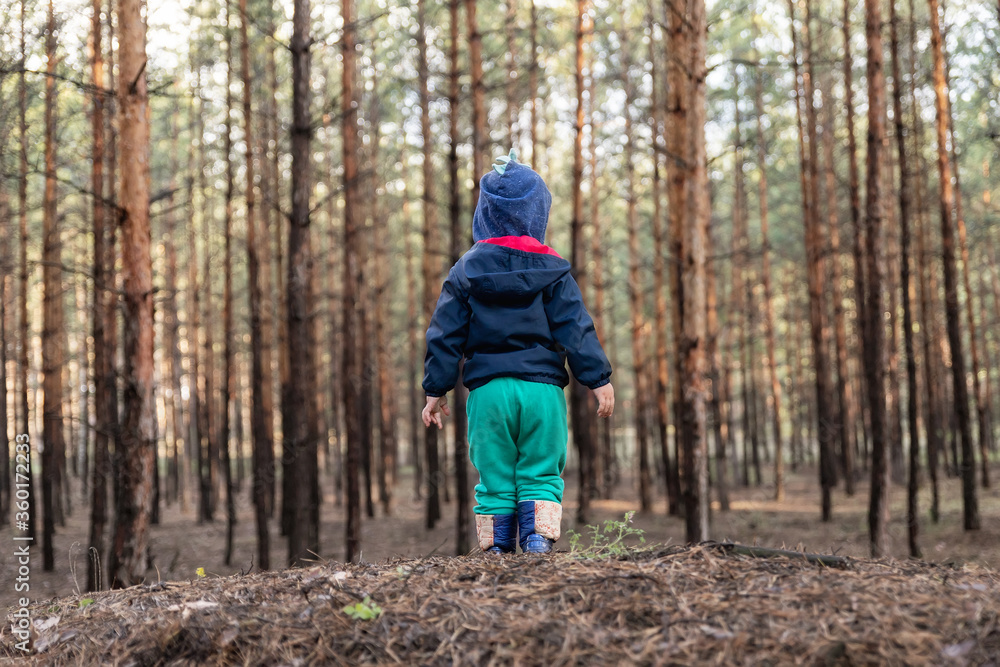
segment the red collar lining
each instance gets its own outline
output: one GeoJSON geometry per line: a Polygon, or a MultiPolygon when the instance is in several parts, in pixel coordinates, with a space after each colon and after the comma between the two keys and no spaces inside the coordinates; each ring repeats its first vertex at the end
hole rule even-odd
{"type": "Polygon", "coordinates": [[[522,236],[510,236],[496,237],[482,240],[481,243],[487,243],[524,251],[561,257],[555,250],[548,246],[539,242],[538,240],[530,236],[524,235],[522,236]]]}

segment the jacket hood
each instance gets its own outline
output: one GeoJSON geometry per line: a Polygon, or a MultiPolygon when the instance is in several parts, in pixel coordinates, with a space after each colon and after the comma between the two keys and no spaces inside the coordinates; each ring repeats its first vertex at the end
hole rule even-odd
{"type": "Polygon", "coordinates": [[[570,271],[569,262],[557,255],[529,252],[486,243],[478,243],[465,257],[464,266],[469,293],[480,300],[514,302],[531,298],[561,278],[570,271]]]}
{"type": "Polygon", "coordinates": [[[502,174],[492,169],[480,179],[480,194],[473,220],[473,238],[476,242],[495,237],[514,236],[530,236],[544,244],[551,201],[551,194],[541,177],[529,167],[511,160],[502,174]]]}

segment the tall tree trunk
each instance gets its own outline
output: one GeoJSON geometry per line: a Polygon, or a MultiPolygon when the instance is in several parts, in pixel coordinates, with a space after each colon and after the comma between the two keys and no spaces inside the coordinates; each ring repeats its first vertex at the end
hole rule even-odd
{"type": "MultiPolygon", "coordinates": [[[[19,328],[18,337],[20,341],[17,364],[18,395],[15,402],[20,414],[16,433],[28,436],[30,443],[31,423],[28,399],[28,384],[29,352],[31,344],[27,302],[28,280],[27,246],[28,240],[27,217],[28,150],[25,21],[25,0],[20,1],[20,69],[18,81],[19,135],[20,140],[18,185],[19,223],[19,328]]],[[[34,538],[36,534],[37,499],[35,489],[34,475],[29,469],[27,484],[29,506],[27,535],[34,538]]]]}
{"type": "MultiPolygon", "coordinates": [[[[991,436],[991,421],[985,388],[980,378],[980,370],[984,367],[980,359],[977,330],[974,314],[976,296],[971,287],[970,270],[970,260],[964,216],[959,166],[954,129],[954,122],[950,97],[947,98],[947,114],[951,144],[950,149],[950,158],[954,176],[955,215],[958,235],[963,282],[966,295],[966,310],[971,358],[971,368],[973,383],[973,391],[977,414],[982,487],[990,488],[988,452],[990,448],[991,436]]],[[[945,53],[945,69],[946,85],[950,91],[949,77],[950,73],[945,53]]]]}
{"type": "Polygon", "coordinates": [[[834,349],[837,374],[836,382],[838,409],[840,416],[840,464],[844,478],[846,495],[853,496],[855,492],[854,462],[856,443],[854,400],[849,372],[847,327],[842,289],[843,281],[843,267],[840,243],[840,228],[835,175],[833,90],[832,71],[825,70],[820,81],[820,91],[823,114],[822,127],[822,137],[827,223],[829,237],[831,280],[830,290],[833,303],[834,327],[834,349]]]}
{"type": "Polygon", "coordinates": [[[785,493],[784,474],[784,442],[781,425],[782,411],[782,400],[780,380],[778,376],[775,349],[774,322],[774,310],[772,297],[768,199],[767,198],[767,144],[765,140],[763,121],[763,88],[761,67],[756,67],[754,76],[755,96],[755,111],[757,135],[757,159],[759,172],[758,187],[759,212],[761,241],[761,279],[764,292],[764,319],[767,361],[773,407],[772,416],[772,429],[775,449],[774,472],[775,500],[782,501],[785,493]]]}
{"type": "MultiPolygon", "coordinates": [[[[422,211],[424,226],[423,277],[424,281],[423,310],[426,323],[430,322],[440,289],[440,270],[436,255],[439,245],[439,240],[434,180],[432,142],[430,118],[426,32],[426,0],[418,0],[418,29],[417,38],[419,55],[418,72],[420,83],[421,133],[423,152],[423,178],[422,211]]],[[[425,524],[429,531],[441,517],[440,498],[440,479],[441,475],[438,446],[438,428],[431,426],[424,429],[426,464],[426,473],[428,484],[426,503],[425,524]]],[[[468,9],[470,25],[470,35],[475,34],[472,22],[475,18],[475,8],[468,9]]],[[[474,164],[479,153],[477,142],[483,138],[474,139],[474,164]]],[[[479,169],[474,167],[474,182],[480,177],[479,169]]],[[[476,105],[474,101],[474,128],[476,121],[476,105]]],[[[478,185],[473,196],[475,200],[478,196],[478,185]]],[[[473,83],[475,89],[476,75],[474,70],[473,83]]],[[[473,65],[475,69],[475,55],[472,54],[473,65]]]]}
{"type": "Polygon", "coordinates": [[[121,178],[119,203],[124,285],[124,402],[120,438],[115,452],[120,461],[115,535],[110,564],[110,583],[114,587],[135,585],[144,578],[155,459],[156,425],[153,378],[153,295],[149,216],[149,134],[146,80],[145,26],[142,16],[142,0],[119,0],[118,7],[120,61],[118,98],[121,105],[121,178]]]}
{"type": "Polygon", "coordinates": [[[908,403],[907,407],[909,448],[909,460],[907,506],[908,546],[911,558],[920,558],[918,501],[919,481],[919,452],[918,399],[916,357],[913,333],[912,303],[914,288],[910,265],[911,237],[910,229],[912,180],[906,147],[906,127],[903,115],[902,96],[903,79],[899,62],[898,18],[895,1],[889,3],[890,15],[890,46],[893,83],[893,110],[900,176],[899,200],[900,208],[900,271],[903,294],[903,327],[906,363],[908,403]]]}
{"type": "MultiPolygon", "coordinates": [[[[575,43],[575,79],[576,101],[572,178],[572,211],[570,225],[571,252],[570,256],[571,270],[578,283],[583,283],[585,270],[584,265],[583,227],[582,210],[582,188],[583,163],[582,146],[585,115],[583,103],[584,81],[584,42],[587,26],[587,0],[577,0],[577,9],[575,43]]],[[[573,378],[570,382],[570,410],[573,438],[578,452],[579,470],[577,518],[579,523],[586,523],[589,511],[593,488],[593,460],[594,444],[590,436],[592,432],[587,405],[587,389],[573,378]]]]}
{"type": "MultiPolygon", "coordinates": [[[[290,465],[282,472],[294,480],[291,491],[292,500],[288,536],[288,565],[301,565],[319,551],[319,506],[314,502],[318,495],[317,444],[317,400],[315,388],[315,342],[313,322],[313,256],[310,235],[311,155],[310,80],[312,38],[310,32],[310,0],[295,0],[291,47],[293,69],[291,198],[292,204],[287,248],[286,307],[290,378],[294,379],[283,393],[282,410],[283,441],[290,455],[290,465]]],[[[345,26],[351,23],[345,14],[345,26]]]]}
{"type": "Polygon", "coordinates": [[[669,21],[670,39],[668,44],[671,96],[668,106],[679,127],[672,128],[670,150],[676,145],[680,150],[671,164],[670,184],[681,198],[671,201],[671,209],[679,208],[688,221],[680,237],[681,290],[683,303],[679,356],[681,360],[681,435],[686,541],[697,542],[708,538],[709,509],[705,387],[705,351],[707,328],[706,272],[708,219],[710,215],[704,126],[705,116],[705,65],[707,28],[704,2],[700,0],[673,0],[669,21]]]}
{"type": "MultiPolygon", "coordinates": [[[[848,140],[848,182],[850,215],[852,234],[852,254],[854,269],[854,292],[859,342],[863,338],[862,334],[865,324],[865,283],[860,198],[860,180],[857,159],[854,104],[853,97],[853,68],[854,60],[851,53],[850,36],[851,23],[850,16],[851,0],[844,0],[843,6],[842,27],[844,43],[843,67],[845,96],[844,101],[848,140]]],[[[842,473],[845,479],[845,491],[849,487],[849,493],[853,493],[855,480],[855,467],[854,454],[857,449],[857,440],[853,437],[854,449],[849,452],[843,452],[841,463],[843,467],[842,473]]],[[[844,427],[855,433],[855,423],[848,421],[844,414],[844,427]]],[[[867,434],[865,427],[864,411],[863,407],[859,412],[863,432],[867,434]]],[[[864,382],[863,373],[858,381],[864,382]]]]}
{"type": "Polygon", "coordinates": [[[355,60],[354,0],[344,0],[342,4],[345,28],[342,47],[343,63],[341,100],[342,104],[343,131],[344,195],[345,202],[344,215],[343,333],[342,390],[347,441],[346,466],[347,509],[345,542],[346,546],[345,561],[352,562],[359,557],[361,549],[360,539],[361,507],[359,480],[359,469],[362,447],[368,446],[368,436],[361,431],[360,404],[363,399],[360,383],[363,359],[360,352],[361,315],[356,304],[362,288],[359,280],[361,233],[356,215],[358,179],[357,160],[357,112],[353,104],[354,94],[355,60]]]}
{"type": "Polygon", "coordinates": [[[888,546],[888,493],[889,479],[888,460],[889,456],[886,417],[885,370],[885,338],[883,294],[883,238],[882,227],[884,214],[882,169],[886,138],[885,122],[886,116],[885,87],[881,30],[882,25],[881,10],[878,0],[865,0],[867,51],[868,113],[865,228],[866,252],[866,311],[863,348],[872,436],[872,457],[869,514],[868,520],[871,557],[885,557],[888,546]]]}
{"type": "MultiPolygon", "coordinates": [[[[927,443],[928,474],[932,493],[930,512],[931,520],[936,524],[939,518],[938,457],[944,450],[941,423],[942,412],[940,394],[939,357],[933,354],[932,346],[936,339],[937,319],[934,315],[931,303],[937,291],[933,286],[933,268],[927,248],[927,217],[924,205],[924,178],[917,178],[915,191],[916,235],[919,281],[919,314],[924,362],[923,367],[927,395],[926,400],[925,427],[927,443]]],[[[910,102],[913,112],[913,155],[917,156],[917,174],[927,174],[922,143],[923,130],[915,92],[916,70],[914,0],[908,0],[909,18],[908,46],[909,73],[911,82],[910,93],[910,102]]]]}
{"type": "MultiPolygon", "coordinates": [[[[240,64],[243,93],[242,105],[246,163],[246,237],[248,261],[251,361],[251,424],[253,475],[252,501],[254,505],[257,540],[257,566],[263,570],[270,569],[270,537],[268,525],[268,477],[273,474],[273,465],[269,468],[268,450],[273,452],[273,433],[268,423],[266,395],[270,389],[265,383],[263,326],[263,297],[261,283],[259,243],[257,237],[256,198],[254,179],[254,142],[252,106],[252,85],[248,28],[247,0],[240,0],[240,64]]],[[[266,244],[266,233],[261,236],[266,244]]],[[[263,273],[267,274],[266,264],[263,273]]]]}
{"type": "MultiPolygon", "coordinates": [[[[646,353],[644,301],[644,282],[640,276],[640,247],[638,214],[636,196],[632,107],[635,102],[635,92],[630,70],[632,64],[629,55],[630,46],[627,36],[627,27],[622,25],[619,35],[621,42],[621,79],[625,93],[624,116],[625,150],[625,173],[627,193],[626,201],[629,256],[628,285],[631,327],[631,342],[635,395],[633,399],[637,450],[640,512],[650,512],[653,506],[649,457],[649,436],[647,414],[647,399],[650,390],[646,385],[646,353]]],[[[582,95],[578,100],[582,109],[582,95]]]]}
{"type": "Polygon", "coordinates": [[[179,345],[179,333],[177,269],[175,198],[174,193],[180,190],[175,176],[180,173],[177,142],[178,133],[177,120],[178,112],[171,115],[170,175],[168,185],[169,195],[164,213],[166,267],[165,276],[166,291],[171,296],[164,302],[164,333],[163,374],[170,392],[165,392],[166,408],[170,423],[170,434],[166,453],[168,457],[168,469],[167,499],[170,503],[179,497],[181,489],[181,469],[184,459],[182,452],[185,439],[182,434],[184,424],[181,395],[181,355],[179,345]]]}
{"type": "Polygon", "coordinates": [[[531,54],[529,68],[530,127],[531,155],[531,166],[533,170],[538,170],[537,151],[537,108],[538,86],[538,73],[539,65],[537,56],[538,52],[538,21],[535,0],[530,0],[530,42],[531,54]]]}
{"type": "MultiPolygon", "coordinates": [[[[517,0],[504,0],[505,15],[504,20],[504,34],[506,46],[504,90],[506,109],[506,137],[508,149],[518,149],[518,139],[515,129],[518,119],[519,105],[517,99],[517,71],[518,73],[516,34],[517,28],[517,0]]],[[[449,0],[449,6],[453,4],[458,0],[449,0]]]]}
{"type": "MultiPolygon", "coordinates": [[[[591,255],[594,263],[593,274],[591,282],[594,293],[594,308],[593,313],[596,333],[603,344],[608,345],[605,326],[604,257],[606,242],[602,234],[602,222],[600,214],[600,204],[601,194],[598,188],[598,178],[596,144],[596,135],[598,131],[595,115],[594,77],[591,75],[588,85],[590,96],[590,186],[591,255]]],[[[598,421],[600,443],[596,447],[599,453],[600,461],[595,460],[595,483],[600,497],[609,497],[614,479],[613,430],[613,417],[598,421]]]]}
{"type": "Polygon", "coordinates": [[[962,460],[960,466],[963,491],[963,525],[966,530],[977,530],[981,527],[975,485],[975,464],[970,421],[963,346],[961,338],[952,214],[954,200],[949,159],[947,150],[948,106],[938,0],[928,0],[931,26],[931,43],[934,66],[934,77],[940,208],[941,220],[946,312],[949,343],[951,348],[955,412],[962,441],[962,460]]]}
{"type": "Polygon", "coordinates": [[[91,486],[91,518],[88,555],[87,590],[100,590],[102,586],[102,562],[106,555],[105,532],[107,517],[108,479],[111,475],[108,443],[117,441],[118,424],[117,391],[114,363],[116,343],[116,314],[117,296],[114,286],[114,222],[105,204],[105,177],[104,172],[105,150],[105,123],[111,109],[105,110],[104,101],[105,92],[101,13],[103,0],[93,0],[92,37],[93,50],[92,75],[94,87],[92,125],[93,137],[92,170],[94,246],[93,261],[93,311],[92,318],[94,353],[95,421],[93,476],[91,486]]]}
{"type": "MultiPolygon", "coordinates": [[[[449,217],[451,236],[451,264],[457,263],[466,248],[464,227],[461,212],[458,152],[459,140],[459,66],[458,53],[459,33],[458,0],[450,0],[449,5],[450,22],[449,61],[450,65],[448,88],[449,112],[449,152],[448,161],[449,183],[449,217]]],[[[456,555],[467,554],[471,548],[471,517],[468,497],[469,493],[466,394],[460,378],[454,390],[452,407],[454,428],[454,463],[456,470],[456,555]]],[[[512,109],[513,72],[508,71],[508,108],[512,109]]],[[[516,110],[511,112],[509,133],[513,134],[513,124],[516,119],[516,110]]],[[[514,36],[508,31],[508,43],[512,46],[514,36]]],[[[513,14],[514,0],[509,0],[509,11],[513,14]]],[[[510,64],[514,63],[512,47],[510,51],[510,64]]]]}
{"type": "MultiPolygon", "coordinates": [[[[679,501],[679,490],[674,483],[676,477],[671,470],[677,461],[671,462],[668,437],[669,421],[669,402],[668,398],[669,370],[667,331],[666,254],[664,234],[665,229],[661,205],[662,176],[661,167],[662,154],[663,108],[659,92],[658,59],[655,52],[656,40],[650,39],[650,52],[652,93],[651,98],[652,112],[650,116],[653,141],[653,192],[654,210],[652,222],[653,245],[655,357],[656,361],[655,390],[656,417],[668,503],[668,513],[676,514],[679,501]]],[[[597,201],[596,177],[596,151],[593,145],[591,150],[592,196],[597,201]]],[[[592,73],[591,78],[591,105],[595,105],[592,73]]],[[[710,354],[713,372],[717,371],[714,354],[710,354]]],[[[713,378],[713,402],[717,397],[717,386],[713,378]]],[[[596,132],[592,126],[592,144],[596,132]]],[[[653,22],[651,8],[649,21],[653,22]]],[[[597,229],[591,231],[597,238],[597,229]]],[[[595,263],[598,251],[594,250],[595,263]]],[[[599,279],[595,274],[595,281],[599,279]]]]}
{"type": "Polygon", "coordinates": [[[55,86],[56,64],[56,49],[54,0],[49,0],[46,39],[47,63],[45,85],[45,146],[44,150],[45,180],[43,207],[43,272],[44,294],[42,345],[43,385],[44,394],[43,409],[42,493],[43,497],[43,571],[54,570],[54,538],[57,496],[61,485],[62,460],[65,447],[62,405],[64,351],[61,344],[63,325],[63,293],[61,263],[62,244],[56,206],[56,173],[55,118],[57,101],[55,86]]]}
{"type": "Polygon", "coordinates": [[[233,43],[230,22],[230,3],[226,4],[224,35],[226,54],[226,109],[223,144],[226,183],[224,209],[224,278],[223,329],[224,343],[223,384],[219,443],[221,464],[223,471],[226,498],[227,524],[224,564],[231,565],[234,527],[236,519],[235,512],[233,476],[231,457],[231,408],[233,404],[235,375],[233,340],[234,335],[232,281],[232,228],[234,185],[234,174],[232,154],[232,117],[233,113],[232,82],[233,43]]]}
{"type": "MultiPolygon", "coordinates": [[[[476,0],[464,0],[466,13],[467,37],[469,45],[469,67],[471,75],[472,104],[472,177],[471,210],[475,210],[479,197],[479,182],[484,170],[484,156],[489,138],[486,128],[487,118],[485,108],[485,88],[483,76],[482,49],[482,36],[479,30],[476,11],[477,7],[476,0]]],[[[426,48],[425,43],[420,41],[421,48],[426,48]]],[[[533,60],[537,52],[533,51],[533,60]]]]}
{"type": "MultiPolygon", "coordinates": [[[[410,213],[411,208],[407,183],[404,178],[402,198],[402,216],[405,224],[404,239],[404,248],[406,275],[414,278],[406,281],[407,322],[408,380],[408,391],[410,402],[409,420],[410,454],[414,470],[413,498],[418,501],[423,499],[423,458],[421,448],[423,432],[420,425],[419,415],[422,408],[418,383],[421,370],[419,351],[419,322],[416,279],[415,254],[413,243],[414,230],[416,226],[410,213]]],[[[403,142],[404,150],[399,161],[404,164],[407,156],[405,149],[407,143],[404,131],[403,142]]]]}
{"type": "MultiPolygon", "coordinates": [[[[808,67],[803,79],[805,96],[804,100],[796,83],[795,98],[799,131],[800,183],[802,190],[804,216],[806,228],[807,277],[809,298],[809,315],[814,364],[820,465],[821,515],[824,522],[832,520],[832,506],[831,491],[835,483],[831,452],[836,435],[834,429],[829,362],[823,299],[825,294],[825,268],[823,260],[823,242],[816,209],[818,194],[816,167],[818,152],[815,139],[816,117],[811,72],[811,41],[809,37],[809,25],[811,21],[811,1],[806,0],[806,14],[804,28],[806,34],[805,57],[808,67]],[[803,104],[807,112],[806,126],[803,126],[801,114],[803,104]]],[[[789,1],[789,14],[792,20],[793,64],[797,83],[799,76],[797,49],[797,37],[794,25],[794,4],[789,1]]]]}
{"type": "MultiPolygon", "coordinates": [[[[715,483],[721,511],[729,511],[730,505],[727,464],[727,451],[730,431],[728,421],[728,377],[723,377],[721,355],[719,341],[718,307],[718,295],[715,262],[709,260],[706,264],[706,303],[707,313],[706,317],[707,339],[706,350],[709,366],[709,379],[712,388],[711,405],[716,450],[715,459],[715,483]]],[[[710,244],[714,245],[711,227],[707,235],[710,244]]],[[[722,347],[728,344],[724,337],[722,347]]],[[[713,223],[710,217],[709,224],[713,223]]]]}
{"type": "Polygon", "coordinates": [[[199,523],[214,521],[217,466],[215,452],[214,412],[212,408],[214,400],[214,364],[213,341],[214,336],[211,281],[210,242],[211,212],[208,203],[206,167],[207,163],[204,120],[205,100],[200,97],[201,85],[201,69],[200,64],[196,76],[196,88],[199,92],[199,108],[197,117],[198,157],[197,187],[201,201],[202,264],[203,338],[198,427],[199,436],[198,459],[199,494],[199,523]]]}

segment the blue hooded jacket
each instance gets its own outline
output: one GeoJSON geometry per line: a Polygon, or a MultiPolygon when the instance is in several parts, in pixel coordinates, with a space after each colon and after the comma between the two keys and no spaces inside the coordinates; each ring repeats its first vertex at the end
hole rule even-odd
{"type": "Polygon", "coordinates": [[[532,169],[511,161],[503,175],[492,171],[481,179],[481,192],[473,223],[475,244],[450,270],[426,334],[427,347],[423,388],[427,396],[444,396],[457,382],[460,360],[465,359],[463,382],[468,389],[473,390],[498,377],[511,377],[565,387],[568,383],[566,360],[578,382],[592,389],[608,384],[612,369],[599,341],[568,262],[543,243],[551,197],[542,179],[532,169]]]}

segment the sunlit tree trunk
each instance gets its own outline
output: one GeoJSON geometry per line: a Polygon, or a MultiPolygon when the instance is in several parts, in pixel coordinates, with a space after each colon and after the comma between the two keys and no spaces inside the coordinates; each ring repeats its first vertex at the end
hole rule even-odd
{"type": "Polygon", "coordinates": [[[134,585],[144,578],[155,460],[156,424],[153,378],[153,295],[149,216],[149,135],[146,81],[145,25],[142,15],[142,0],[118,0],[119,40],[119,89],[121,148],[120,198],[122,263],[124,281],[124,323],[123,416],[116,454],[120,462],[118,469],[115,536],[110,561],[110,581],[113,588],[134,585]]]}
{"type": "Polygon", "coordinates": [[[945,301],[948,335],[952,356],[954,407],[962,442],[962,460],[960,466],[963,491],[963,525],[966,530],[977,530],[981,527],[975,485],[975,464],[970,421],[963,346],[961,338],[952,216],[954,198],[947,144],[948,120],[948,92],[946,84],[938,0],[928,0],[930,14],[932,55],[933,54],[939,191],[945,288],[945,301]]]}
{"type": "MultiPolygon", "coordinates": [[[[315,362],[316,349],[313,322],[313,256],[310,234],[311,160],[312,121],[310,115],[311,89],[310,85],[311,67],[310,0],[295,0],[291,43],[293,88],[291,141],[292,149],[291,182],[291,212],[287,247],[286,300],[287,333],[289,353],[289,376],[294,379],[283,393],[282,412],[283,441],[290,456],[290,465],[282,473],[292,478],[290,523],[288,534],[288,565],[302,565],[319,551],[319,524],[317,450],[317,423],[318,417],[315,362]]],[[[350,18],[345,15],[345,25],[350,25],[350,18]]]]}
{"type": "Polygon", "coordinates": [[[43,206],[43,279],[44,291],[42,345],[43,385],[44,394],[43,411],[42,489],[43,503],[43,571],[54,570],[54,539],[57,496],[60,488],[65,445],[63,425],[63,384],[62,377],[64,351],[61,346],[64,315],[63,310],[62,242],[59,221],[57,216],[55,122],[57,100],[56,93],[56,49],[54,0],[49,0],[46,36],[45,124],[44,157],[45,179],[43,206]]]}

